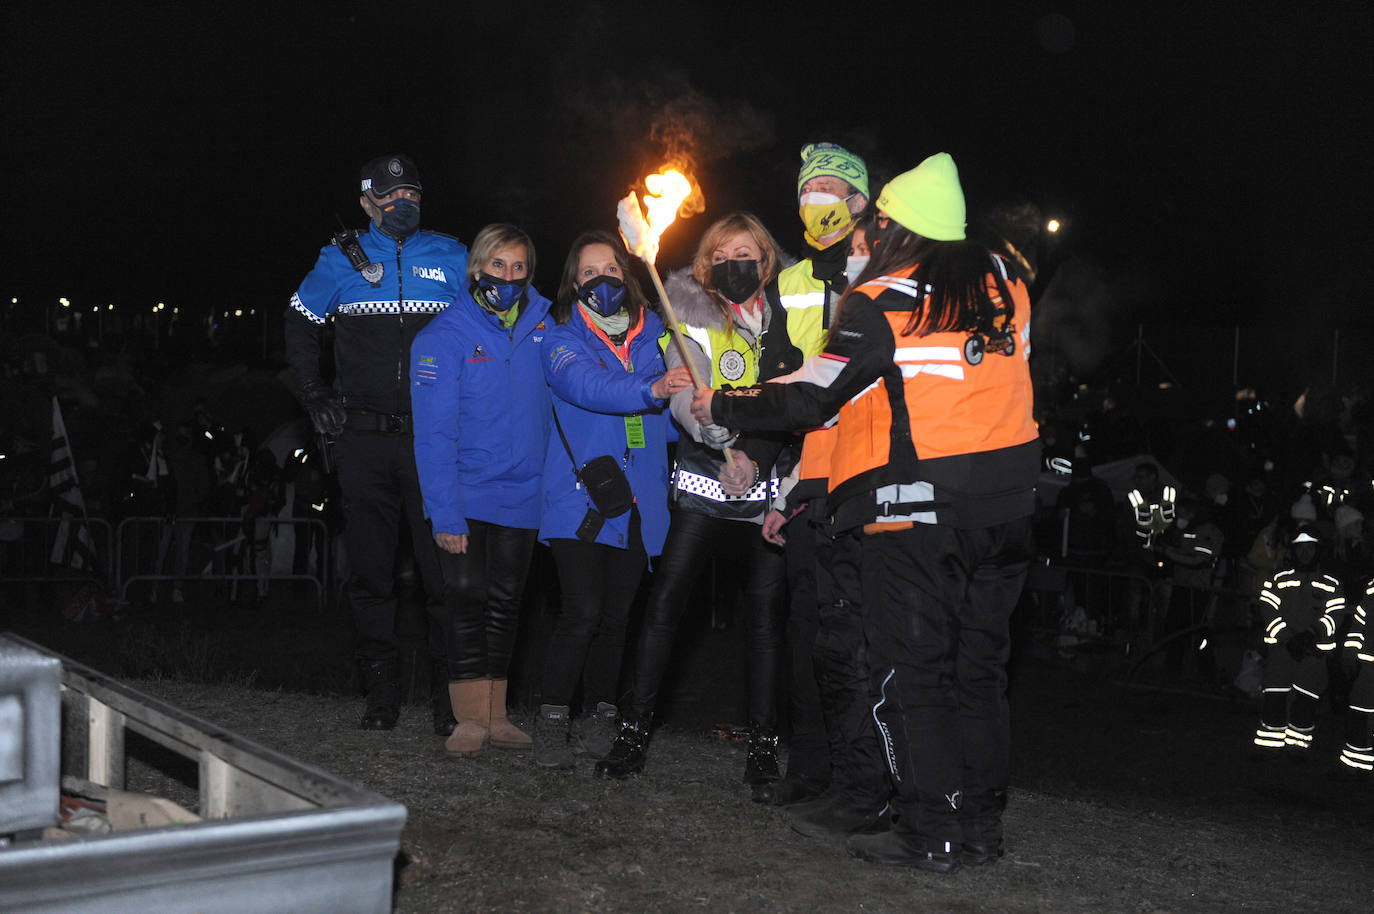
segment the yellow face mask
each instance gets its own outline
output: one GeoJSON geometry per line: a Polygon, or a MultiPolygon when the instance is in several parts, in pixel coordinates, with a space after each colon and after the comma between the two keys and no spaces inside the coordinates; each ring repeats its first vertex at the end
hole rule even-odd
{"type": "Polygon", "coordinates": [[[852,227],[853,218],[848,206],[847,198],[843,199],[831,194],[813,192],[800,195],[800,217],[805,227],[807,243],[819,250],[828,247],[841,237],[852,227]]]}

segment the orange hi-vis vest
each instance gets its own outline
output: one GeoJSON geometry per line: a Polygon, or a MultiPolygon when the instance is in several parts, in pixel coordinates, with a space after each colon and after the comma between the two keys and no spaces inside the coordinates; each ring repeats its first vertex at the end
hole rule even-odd
{"type": "MultiPolygon", "coordinates": [[[[835,443],[838,437],[838,429],[833,425],[808,430],[802,440],[800,457],[794,472],[797,478],[795,484],[785,493],[787,510],[795,510],[806,505],[819,512],[823,510],[828,487],[828,477],[835,443]]],[[[817,517],[823,517],[824,513],[817,513],[817,517]]]]}
{"type": "Polygon", "coordinates": [[[1005,304],[997,279],[989,273],[986,285],[1005,333],[988,337],[962,330],[903,336],[913,308],[927,293],[911,277],[917,266],[871,281],[855,291],[873,302],[852,297],[854,307],[878,307],[890,325],[895,346],[890,369],[840,408],[829,471],[832,511],[849,501],[850,522],[858,519],[857,511],[880,523],[912,522],[978,526],[1015,519],[1032,513],[1039,447],[1029,366],[1029,296],[1024,282],[1009,276],[1002,259],[991,257],[1012,300],[1005,304]]]}

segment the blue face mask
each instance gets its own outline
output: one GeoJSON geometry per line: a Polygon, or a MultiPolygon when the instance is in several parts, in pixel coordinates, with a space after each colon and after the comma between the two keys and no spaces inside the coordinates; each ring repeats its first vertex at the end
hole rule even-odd
{"type": "Polygon", "coordinates": [[[511,282],[483,272],[473,281],[473,293],[491,309],[500,312],[507,311],[519,301],[523,294],[527,285],[527,281],[511,282]]]}
{"type": "Polygon", "coordinates": [[[609,316],[621,310],[625,295],[624,281],[616,277],[600,275],[579,286],[578,299],[589,308],[604,316],[609,316]]]}
{"type": "Polygon", "coordinates": [[[871,257],[864,255],[851,255],[847,257],[844,273],[848,282],[851,286],[868,263],[871,257]]]}
{"type": "Polygon", "coordinates": [[[420,220],[420,206],[417,202],[402,198],[382,205],[380,229],[394,239],[401,240],[414,233],[418,228],[420,220]]]}

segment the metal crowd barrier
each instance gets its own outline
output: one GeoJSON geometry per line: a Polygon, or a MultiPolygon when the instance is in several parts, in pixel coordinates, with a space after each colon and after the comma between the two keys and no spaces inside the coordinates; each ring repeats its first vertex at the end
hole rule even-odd
{"type": "MultiPolygon", "coordinates": [[[[1150,653],[1177,633],[1161,631],[1166,620],[1173,583],[1167,574],[1146,574],[1142,567],[1093,567],[1041,557],[1032,564],[1025,589],[1037,611],[1026,627],[1047,633],[1064,631],[1060,621],[1071,607],[1069,596],[1098,625],[1095,632],[1071,631],[1085,643],[1095,643],[1131,654],[1150,653]]],[[[1257,594],[1221,582],[1195,590],[1208,594],[1200,610],[1194,608],[1190,628],[1228,614],[1232,621],[1245,617],[1257,594]]],[[[1234,627],[1223,622],[1222,627],[1234,627]]]]}
{"type": "Polygon", "coordinates": [[[44,517],[0,517],[0,581],[30,583],[56,582],[95,577],[107,585],[114,582],[111,526],[104,518],[94,518],[44,517]],[[94,556],[89,560],[73,558],[80,529],[83,525],[89,534],[88,545],[94,556]]]}
{"type": "Polygon", "coordinates": [[[254,586],[268,582],[303,582],[313,586],[318,609],[323,610],[329,589],[329,560],[331,541],[323,519],[267,516],[247,521],[240,517],[196,517],[168,519],[159,517],[128,517],[119,523],[115,539],[114,575],[121,600],[126,599],[130,585],[143,582],[152,584],[213,581],[254,586]],[[296,537],[309,534],[316,556],[313,573],[292,571],[296,537]],[[270,559],[284,550],[272,546],[273,540],[285,528],[293,537],[292,559],[282,571],[270,559]],[[256,541],[268,541],[266,566],[257,566],[264,556],[256,541]]]}

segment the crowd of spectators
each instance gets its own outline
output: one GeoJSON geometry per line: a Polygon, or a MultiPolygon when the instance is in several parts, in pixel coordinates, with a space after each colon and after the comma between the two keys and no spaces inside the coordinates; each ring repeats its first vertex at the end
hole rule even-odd
{"type": "MultiPolygon", "coordinates": [[[[1067,570],[1054,624],[1117,642],[1153,641],[1205,618],[1239,627],[1251,622],[1248,607],[1266,576],[1288,561],[1288,541],[1301,522],[1320,532],[1322,565],[1352,588],[1374,576],[1374,552],[1363,519],[1374,510],[1373,410],[1364,391],[1318,387],[1270,399],[1245,389],[1207,403],[1196,391],[1116,383],[1036,395],[1045,463],[1038,518],[1042,562],[1067,570]],[[1127,493],[1137,487],[1152,495],[1164,484],[1176,485],[1176,517],[1146,549],[1140,545],[1127,493]],[[1215,537],[1214,559],[1203,563],[1179,550],[1189,531],[1215,537]]],[[[47,341],[5,353],[6,392],[0,440],[7,459],[0,462],[0,516],[47,515],[45,485],[51,396],[62,402],[88,512],[113,522],[134,516],[165,519],[138,549],[148,573],[190,578],[205,570],[310,574],[325,546],[314,530],[296,537],[290,568],[267,565],[266,516],[326,519],[332,537],[340,522],[332,478],[324,475],[308,435],[279,455],[261,445],[274,430],[263,421],[304,417],[274,414],[228,429],[203,397],[188,397],[189,352],[150,351],[135,345],[87,351],[47,341]],[[238,525],[205,533],[178,518],[235,517],[238,525]]],[[[184,586],[169,580],[161,598],[181,599],[184,586]]],[[[266,577],[241,593],[249,599],[266,589],[266,577]]],[[[274,367],[257,361],[252,370],[270,372],[274,367]]]]}
{"type": "MultiPolygon", "coordinates": [[[[1044,417],[1041,426],[1045,463],[1039,515],[1040,553],[1047,563],[1064,568],[1062,597],[1053,604],[1066,653],[1096,638],[1147,649],[1192,628],[1192,637],[1174,637],[1160,657],[1179,661],[1181,650],[1203,644],[1209,632],[1245,630],[1247,649],[1258,644],[1252,610],[1264,581],[1277,569],[1291,566],[1290,542],[1301,527],[1321,542],[1317,561],[1351,593],[1361,592],[1374,573],[1374,557],[1363,519],[1374,509],[1374,463],[1370,431],[1372,413],[1368,399],[1360,393],[1314,387],[1287,401],[1268,401],[1245,389],[1210,415],[1199,415],[1197,395],[1164,389],[1145,397],[1092,393],[1085,387],[1060,410],[1044,417]],[[1056,473],[1068,473],[1066,484],[1058,484],[1056,473]],[[1139,492],[1140,513],[1130,499],[1139,492]]],[[[1228,683],[1238,669],[1217,670],[1212,653],[1203,651],[1189,670],[1214,682],[1224,672],[1228,683]]]]}

